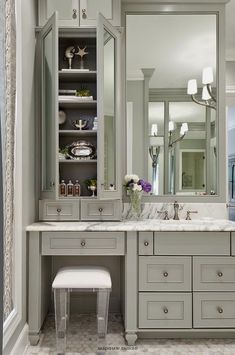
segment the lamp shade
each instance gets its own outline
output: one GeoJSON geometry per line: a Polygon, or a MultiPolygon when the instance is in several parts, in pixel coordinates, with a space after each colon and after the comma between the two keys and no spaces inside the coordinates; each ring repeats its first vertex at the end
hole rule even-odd
{"type": "Polygon", "coordinates": [[[187,94],[192,95],[196,94],[197,92],[197,83],[196,79],[192,79],[188,81],[187,92],[187,94]]]}
{"type": "Polygon", "coordinates": [[[158,127],[157,124],[152,124],[151,129],[151,135],[153,136],[157,136],[158,131],[158,127]]]}
{"type": "Polygon", "coordinates": [[[169,131],[173,131],[174,129],[174,122],[173,121],[169,121],[169,131]]]}
{"type": "Polygon", "coordinates": [[[211,97],[208,91],[207,86],[204,86],[202,92],[202,98],[203,100],[207,100],[211,99],[211,97]]]}
{"type": "Polygon", "coordinates": [[[180,135],[183,135],[188,132],[188,123],[182,123],[180,131],[180,135]]]}
{"type": "Polygon", "coordinates": [[[211,67],[207,67],[203,69],[202,78],[202,82],[204,85],[209,84],[211,84],[213,81],[213,68],[211,67]]]}

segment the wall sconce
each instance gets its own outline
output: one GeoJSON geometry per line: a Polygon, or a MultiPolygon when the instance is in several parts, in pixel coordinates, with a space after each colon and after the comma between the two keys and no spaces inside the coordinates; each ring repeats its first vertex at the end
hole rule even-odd
{"type": "Polygon", "coordinates": [[[173,145],[180,141],[184,139],[185,136],[188,131],[188,123],[182,123],[180,130],[180,137],[179,137],[173,141],[172,139],[173,133],[175,129],[175,125],[173,121],[169,121],[169,144],[168,144],[170,148],[173,148],[173,145]]]}
{"type": "Polygon", "coordinates": [[[188,81],[187,92],[187,94],[191,96],[192,100],[193,101],[198,104],[206,107],[211,108],[216,110],[216,98],[213,94],[212,92],[211,85],[213,82],[213,71],[212,67],[207,67],[203,69],[202,76],[202,84],[204,85],[202,91],[202,101],[199,101],[195,96],[196,93],[197,95],[197,81],[196,79],[192,79],[188,81]]]}

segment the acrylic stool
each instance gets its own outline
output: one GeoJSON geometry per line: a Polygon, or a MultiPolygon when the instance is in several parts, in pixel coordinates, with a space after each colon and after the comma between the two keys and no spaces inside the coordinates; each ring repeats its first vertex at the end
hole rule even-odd
{"type": "Polygon", "coordinates": [[[52,286],[54,293],[55,320],[56,330],[56,335],[57,351],[60,353],[64,353],[66,349],[66,345],[67,331],[70,312],[70,292],[74,291],[78,292],[97,292],[97,331],[99,337],[105,337],[107,332],[109,301],[112,284],[110,274],[107,268],[91,266],[79,266],[77,267],[67,267],[59,270],[53,282],[52,286]]]}

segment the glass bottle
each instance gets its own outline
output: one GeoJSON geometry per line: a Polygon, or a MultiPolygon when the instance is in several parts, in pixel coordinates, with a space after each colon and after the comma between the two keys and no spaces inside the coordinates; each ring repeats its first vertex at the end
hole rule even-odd
{"type": "Polygon", "coordinates": [[[74,196],[77,197],[81,195],[81,187],[78,180],[77,179],[74,185],[74,196]]]}
{"type": "Polygon", "coordinates": [[[66,185],[64,180],[61,180],[61,182],[59,186],[59,195],[65,197],[66,197],[66,185]]]}
{"type": "Polygon", "coordinates": [[[72,182],[70,178],[69,181],[67,185],[67,197],[72,197],[73,195],[74,188],[74,184],[72,182]]]}

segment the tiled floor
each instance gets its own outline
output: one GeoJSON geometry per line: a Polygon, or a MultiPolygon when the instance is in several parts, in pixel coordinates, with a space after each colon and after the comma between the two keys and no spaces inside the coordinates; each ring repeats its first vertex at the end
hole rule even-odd
{"type": "MultiPolygon", "coordinates": [[[[135,355],[137,354],[150,355],[235,355],[235,339],[196,339],[192,340],[186,339],[165,340],[167,339],[145,340],[138,340],[135,347],[130,347],[126,346],[123,336],[123,331],[122,320],[120,315],[111,314],[109,318],[108,333],[105,341],[97,338],[96,331],[96,315],[76,315],[71,317],[70,322],[70,326],[68,334],[66,355],[91,354],[104,355],[119,355],[126,354],[135,355]]],[[[26,355],[32,355],[36,354],[40,355],[57,354],[55,347],[55,340],[54,317],[50,315],[45,324],[41,340],[39,345],[35,347],[29,347],[28,351],[26,355]]]]}

